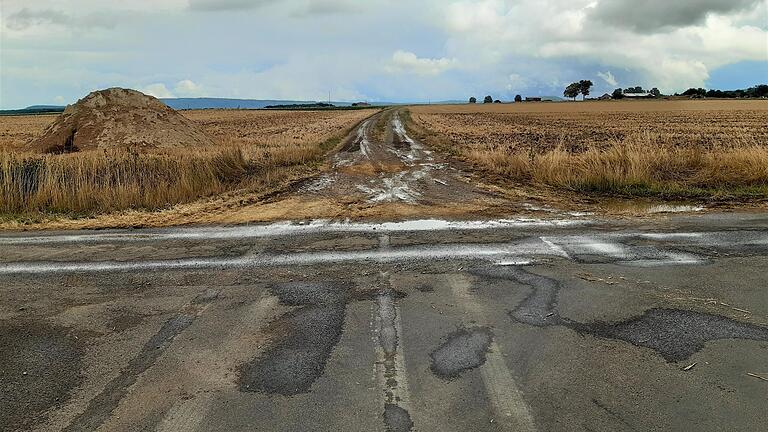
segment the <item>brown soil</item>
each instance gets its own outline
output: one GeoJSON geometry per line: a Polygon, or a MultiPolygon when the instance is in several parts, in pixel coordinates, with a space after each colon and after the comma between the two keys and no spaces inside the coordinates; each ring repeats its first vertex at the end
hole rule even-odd
{"type": "Polygon", "coordinates": [[[72,105],[68,106],[55,122],[48,127],[42,135],[28,143],[24,150],[39,153],[67,153],[79,151],[103,149],[126,148],[136,151],[145,151],[156,149],[191,147],[210,147],[214,145],[213,141],[191,121],[167,106],[155,98],[133,90],[113,88],[94,92],[72,105]]]}

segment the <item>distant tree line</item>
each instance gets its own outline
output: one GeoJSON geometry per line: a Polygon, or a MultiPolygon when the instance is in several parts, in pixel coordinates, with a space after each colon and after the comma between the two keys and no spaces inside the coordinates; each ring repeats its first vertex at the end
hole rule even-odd
{"type": "Polygon", "coordinates": [[[768,97],[768,85],[764,84],[748,88],[749,89],[727,90],[727,91],[711,89],[709,90],[701,88],[691,88],[679,95],[693,97],[725,98],[761,98],[768,97]]]}
{"type": "MultiPolygon", "coordinates": [[[[497,103],[501,103],[501,101],[497,99],[495,101],[492,96],[489,95],[484,98],[483,103],[486,104],[497,103]]],[[[470,97],[469,102],[471,104],[476,104],[478,99],[474,97],[470,97]]]]}
{"type": "Polygon", "coordinates": [[[626,94],[648,94],[658,98],[662,96],[662,95],[659,89],[654,87],[650,90],[646,90],[641,86],[637,86],[633,87],[629,87],[625,89],[615,89],[611,95],[613,99],[620,99],[624,98],[626,94]]]}
{"type": "MultiPolygon", "coordinates": [[[[713,89],[709,90],[701,88],[691,88],[680,94],[675,92],[675,96],[703,97],[714,98],[764,98],[768,97],[768,85],[762,84],[743,90],[733,90],[725,91],[713,89]]],[[[657,98],[664,96],[658,88],[653,88],[649,90],[645,90],[642,86],[636,86],[623,89],[619,88],[614,90],[611,95],[611,99],[622,99],[629,95],[645,95],[657,98]]],[[[589,80],[583,80],[569,84],[564,91],[563,95],[568,98],[576,99],[581,94],[584,100],[589,95],[594,84],[589,80]]],[[[502,103],[498,100],[495,100],[489,95],[484,98],[483,103],[487,104],[494,103],[502,103]]],[[[514,102],[523,102],[522,96],[518,94],[514,98],[514,102]]],[[[471,97],[468,103],[473,104],[477,103],[476,97],[471,97]]]]}

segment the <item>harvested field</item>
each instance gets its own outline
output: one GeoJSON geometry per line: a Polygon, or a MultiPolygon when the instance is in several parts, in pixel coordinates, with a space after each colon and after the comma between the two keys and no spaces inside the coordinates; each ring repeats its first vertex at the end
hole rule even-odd
{"type": "Polygon", "coordinates": [[[252,200],[255,195],[289,179],[312,173],[325,154],[359,121],[372,114],[374,110],[314,112],[310,111],[255,111],[210,110],[183,112],[186,116],[212,137],[216,147],[208,149],[158,149],[148,153],[138,153],[124,150],[86,151],[68,155],[34,155],[20,151],[28,141],[40,135],[58,116],[24,116],[0,117],[0,212],[13,219],[19,215],[34,219],[45,214],[92,214],[132,209],[155,210],[213,195],[232,192],[231,201],[252,200]]]}
{"type": "Polygon", "coordinates": [[[182,112],[185,116],[201,126],[204,131],[218,142],[242,148],[247,158],[269,159],[273,165],[288,165],[301,164],[318,161],[332,147],[334,139],[346,134],[354,125],[373,114],[376,110],[301,111],[242,110],[200,110],[182,112]]]}
{"type": "Polygon", "coordinates": [[[40,135],[48,126],[56,120],[59,114],[46,114],[43,115],[0,116],[0,151],[19,151],[29,142],[40,135]]]}
{"type": "Polygon", "coordinates": [[[768,103],[762,101],[633,101],[627,102],[551,103],[415,107],[411,109],[413,125],[426,136],[428,142],[488,173],[497,175],[500,182],[542,185],[582,192],[595,192],[632,196],[655,196],[675,198],[763,198],[768,194],[768,103]]]}
{"type": "MultiPolygon", "coordinates": [[[[353,127],[357,123],[377,110],[366,110],[308,111],[213,110],[203,110],[181,111],[181,114],[198,124],[204,131],[219,143],[230,143],[240,145],[247,151],[250,147],[310,146],[338,136],[353,127]]],[[[21,116],[0,116],[0,151],[6,150],[15,151],[19,150],[28,142],[39,135],[56,119],[58,115],[25,115],[21,116]]]]}

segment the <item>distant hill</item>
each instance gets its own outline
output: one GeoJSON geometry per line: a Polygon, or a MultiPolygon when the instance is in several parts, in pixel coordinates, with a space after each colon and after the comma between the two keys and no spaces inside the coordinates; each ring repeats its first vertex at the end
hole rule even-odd
{"type": "MultiPolygon", "coordinates": [[[[219,98],[161,98],[160,100],[171,108],[178,110],[219,109],[263,109],[267,107],[319,107],[328,102],[306,101],[277,100],[234,99],[219,98]]],[[[60,113],[64,111],[65,106],[45,105],[34,105],[26,108],[13,110],[0,110],[0,115],[19,115],[53,113],[60,113]]],[[[373,106],[405,105],[407,103],[377,102],[369,102],[373,106]]],[[[332,105],[336,107],[350,107],[353,103],[333,101],[332,105]]],[[[463,103],[459,101],[432,102],[435,103],[463,103]]]]}
{"type": "MultiPolygon", "coordinates": [[[[177,110],[206,109],[261,109],[268,106],[285,105],[308,105],[318,103],[314,101],[302,101],[268,100],[236,99],[212,98],[163,98],[162,101],[172,108],[177,110]]],[[[332,102],[337,106],[348,106],[352,104],[341,102],[332,102]]]]}
{"type": "Polygon", "coordinates": [[[42,114],[59,113],[63,112],[65,108],[64,106],[42,105],[34,105],[29,107],[21,109],[13,110],[0,110],[0,115],[19,115],[42,114]]]}

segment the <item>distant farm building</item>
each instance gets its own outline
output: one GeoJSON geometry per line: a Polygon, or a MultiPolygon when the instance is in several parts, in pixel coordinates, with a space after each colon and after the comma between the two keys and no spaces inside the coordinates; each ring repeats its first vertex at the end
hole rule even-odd
{"type": "Polygon", "coordinates": [[[542,98],[540,97],[526,97],[525,100],[527,102],[541,102],[542,100],[542,98]]]}
{"type": "Polygon", "coordinates": [[[655,97],[652,93],[646,92],[642,92],[638,93],[624,93],[624,97],[627,98],[634,99],[638,99],[655,98],[655,97]]]}
{"type": "Polygon", "coordinates": [[[612,96],[610,94],[606,93],[596,99],[601,100],[611,100],[612,98],[612,96]]]}
{"type": "Polygon", "coordinates": [[[358,103],[354,103],[350,106],[355,107],[367,107],[372,106],[368,103],[366,102],[356,102],[358,103]]]}

